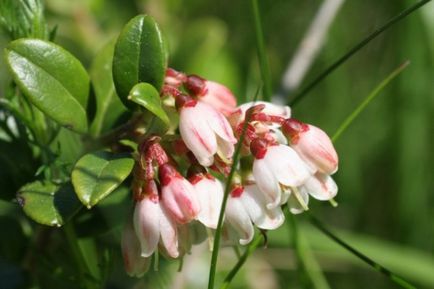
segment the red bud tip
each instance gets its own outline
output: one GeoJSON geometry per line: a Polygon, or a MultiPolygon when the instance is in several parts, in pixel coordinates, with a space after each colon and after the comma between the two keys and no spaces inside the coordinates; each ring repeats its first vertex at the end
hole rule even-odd
{"type": "Polygon", "coordinates": [[[187,90],[192,94],[196,96],[201,96],[205,95],[206,91],[206,89],[205,80],[202,78],[196,75],[189,75],[185,84],[187,90]]]}
{"type": "Polygon", "coordinates": [[[244,191],[244,187],[240,185],[237,185],[232,189],[231,193],[231,197],[236,198],[240,197],[244,191]]]}
{"type": "Polygon", "coordinates": [[[297,120],[293,118],[289,118],[284,121],[282,125],[282,131],[285,136],[289,138],[292,143],[296,143],[297,142],[299,137],[299,133],[307,131],[309,129],[308,125],[297,120]]]}
{"type": "Polygon", "coordinates": [[[250,147],[251,152],[256,159],[263,159],[267,151],[268,146],[268,142],[265,140],[261,138],[256,138],[251,142],[250,147]]]}
{"type": "Polygon", "coordinates": [[[160,182],[162,186],[165,186],[169,184],[173,178],[177,177],[181,177],[181,176],[177,170],[171,165],[166,163],[166,164],[161,165],[159,168],[159,176],[160,182]]]}
{"type": "Polygon", "coordinates": [[[175,104],[177,109],[179,110],[184,107],[192,107],[196,106],[197,103],[198,102],[189,96],[184,94],[181,94],[176,97],[176,99],[175,104]]]}

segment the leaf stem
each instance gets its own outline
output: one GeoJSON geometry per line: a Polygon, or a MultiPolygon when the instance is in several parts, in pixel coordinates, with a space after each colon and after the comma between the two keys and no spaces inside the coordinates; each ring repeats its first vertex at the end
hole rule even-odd
{"type": "Polygon", "coordinates": [[[227,289],[229,286],[231,282],[241,268],[247,260],[247,259],[255,250],[261,243],[264,239],[262,234],[258,234],[255,238],[249,245],[243,254],[239,259],[238,261],[232,269],[228,274],[224,280],[224,282],[221,286],[220,289],[227,289]]]}
{"type": "MultiPolygon", "coordinates": [[[[223,222],[225,210],[230,191],[231,185],[232,180],[237,169],[241,149],[244,139],[247,128],[247,125],[251,117],[251,112],[250,109],[246,115],[241,134],[237,144],[235,150],[233,157],[233,163],[230,172],[226,181],[224,195],[220,211],[219,216],[217,227],[215,233],[211,260],[209,278],[208,285],[208,289],[213,289],[214,287],[217,262],[223,222]]],[[[256,92],[253,102],[255,102],[257,99],[260,90],[260,86],[256,92]]]]}
{"type": "Polygon", "coordinates": [[[381,273],[398,285],[403,288],[410,289],[415,289],[416,287],[412,285],[402,278],[398,276],[392,272],[363,254],[345,242],[330,231],[312,214],[309,214],[310,220],[313,225],[321,231],[327,236],[348,251],[370,266],[377,271],[381,273]]]}
{"type": "Polygon", "coordinates": [[[143,119],[143,114],[139,113],[131,117],[129,121],[117,127],[103,135],[97,138],[96,139],[88,135],[85,142],[87,147],[87,151],[93,150],[102,146],[108,146],[124,138],[129,138],[133,137],[134,130],[143,119]]]}
{"type": "Polygon", "coordinates": [[[332,137],[332,141],[335,142],[348,127],[358,116],[376,96],[396,77],[411,63],[407,60],[397,68],[391,73],[372,90],[369,94],[359,105],[344,121],[333,135],[332,137]]]}
{"type": "Polygon", "coordinates": [[[384,24],[378,28],[360,42],[358,43],[346,53],[338,59],[331,65],[315,78],[298,93],[289,104],[291,106],[295,105],[311,90],[327,76],[344,63],[353,55],[365,46],[372,40],[374,39],[393,25],[403,19],[407,16],[432,0],[423,0],[416,3],[398,14],[390,19],[384,24]]]}
{"type": "Polygon", "coordinates": [[[252,9],[255,25],[256,40],[257,44],[257,50],[259,62],[262,81],[264,86],[263,89],[263,99],[266,101],[270,101],[272,92],[271,85],[270,72],[266,54],[264,42],[263,31],[261,21],[259,8],[258,4],[258,0],[252,0],[252,9]]]}

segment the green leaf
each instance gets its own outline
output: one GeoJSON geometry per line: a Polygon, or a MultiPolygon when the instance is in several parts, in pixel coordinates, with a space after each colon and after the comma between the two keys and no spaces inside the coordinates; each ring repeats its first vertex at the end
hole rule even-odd
{"type": "Polygon", "coordinates": [[[160,96],[158,92],[151,84],[145,83],[139,83],[133,87],[128,97],[128,99],[136,103],[145,108],[160,119],[168,128],[169,125],[169,119],[166,113],[162,107],[161,102],[160,96]]]}
{"type": "Polygon", "coordinates": [[[59,227],[65,223],[79,208],[80,204],[76,196],[70,183],[59,185],[49,182],[35,181],[37,182],[30,183],[22,187],[17,194],[17,198],[25,213],[36,222],[46,225],[59,227]]]}
{"type": "Polygon", "coordinates": [[[109,43],[98,53],[93,62],[90,69],[90,75],[96,98],[96,115],[90,127],[90,132],[95,136],[99,135],[101,131],[105,131],[112,127],[120,115],[126,111],[126,109],[120,100],[116,93],[113,81],[112,72],[112,65],[114,50],[114,41],[109,43]]]}
{"type": "Polygon", "coordinates": [[[115,154],[105,151],[98,151],[100,152],[91,153],[84,156],[78,161],[72,173],[72,182],[75,190],[81,202],[89,208],[93,206],[108,195],[120,185],[128,176],[131,172],[134,164],[132,157],[127,154],[115,154]]]}
{"type": "Polygon", "coordinates": [[[160,30],[154,19],[146,15],[139,15],[129,21],[123,29],[116,43],[113,61],[113,77],[117,93],[125,105],[131,108],[132,104],[127,98],[133,86],[140,82],[150,83],[159,91],[162,86],[165,74],[167,64],[165,47],[160,30]]]}
{"type": "Polygon", "coordinates": [[[10,43],[5,50],[6,61],[7,65],[20,89],[33,104],[52,119],[64,126],[77,132],[83,133],[87,131],[87,121],[86,112],[89,90],[89,78],[81,63],[72,55],[61,47],[50,42],[34,39],[20,39],[10,43]]]}

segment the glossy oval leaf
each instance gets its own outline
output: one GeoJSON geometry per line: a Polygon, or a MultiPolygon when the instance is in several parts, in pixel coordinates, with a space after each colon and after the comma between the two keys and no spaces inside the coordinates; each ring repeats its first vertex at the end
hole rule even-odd
{"type": "Polygon", "coordinates": [[[70,183],[59,185],[48,182],[35,181],[37,182],[30,183],[22,187],[17,194],[17,198],[25,213],[35,221],[41,224],[60,227],[62,225],[81,207],[81,205],[76,196],[70,183]]]}
{"type": "Polygon", "coordinates": [[[161,88],[164,80],[165,72],[167,65],[165,47],[160,29],[152,17],[145,15],[139,15],[129,21],[123,29],[116,42],[113,63],[113,77],[117,93],[124,104],[128,107],[133,108],[132,103],[127,100],[130,91],[136,83],[144,82],[152,84],[159,92],[161,88]]]}
{"type": "Polygon", "coordinates": [[[89,77],[82,65],[73,55],[59,46],[50,42],[37,39],[20,39],[10,43],[5,50],[6,63],[12,74],[14,80],[28,99],[33,104],[48,116],[63,126],[68,128],[77,132],[83,133],[87,131],[87,122],[86,109],[89,91],[89,77]]]}
{"type": "Polygon", "coordinates": [[[169,126],[169,119],[166,113],[162,107],[160,96],[158,92],[151,84],[147,83],[139,83],[133,87],[129,94],[128,99],[137,104],[138,104],[150,112],[157,117],[167,126],[169,126]]]}
{"type": "Polygon", "coordinates": [[[128,176],[131,172],[134,164],[133,158],[128,154],[115,154],[105,151],[101,151],[93,153],[87,154],[80,159],[76,164],[72,173],[72,181],[76,194],[82,203],[89,208],[95,205],[118,187],[128,176]]]}
{"type": "Polygon", "coordinates": [[[96,101],[96,112],[95,117],[90,127],[90,131],[92,135],[96,136],[112,127],[120,116],[127,111],[125,107],[120,100],[116,93],[113,81],[112,72],[112,65],[115,41],[110,41],[102,50],[98,52],[90,68],[90,77],[94,89],[96,101]]]}

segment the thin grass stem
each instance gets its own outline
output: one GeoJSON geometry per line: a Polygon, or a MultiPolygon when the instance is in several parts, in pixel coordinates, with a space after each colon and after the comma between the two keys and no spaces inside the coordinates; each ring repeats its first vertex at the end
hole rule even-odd
{"type": "MultiPolygon", "coordinates": [[[[251,110],[246,113],[245,119],[240,137],[236,146],[235,151],[233,157],[233,163],[230,172],[226,181],[224,195],[220,211],[219,216],[217,227],[215,233],[211,260],[209,278],[208,285],[208,289],[212,289],[214,288],[216,269],[220,243],[222,230],[223,220],[226,206],[230,191],[231,185],[232,180],[236,171],[240,155],[241,147],[244,140],[245,134],[247,129],[247,125],[251,117],[251,110]]],[[[257,99],[259,94],[260,86],[256,92],[253,101],[254,103],[257,99]]]]}
{"type": "Polygon", "coordinates": [[[321,269],[315,258],[310,250],[308,242],[304,237],[301,231],[299,230],[297,222],[294,215],[289,211],[288,206],[284,206],[287,208],[287,214],[286,214],[290,231],[290,236],[292,240],[294,250],[297,262],[297,269],[301,272],[300,276],[304,276],[308,282],[308,284],[301,284],[303,288],[315,288],[328,289],[330,288],[327,281],[322,273],[321,269]]]}
{"type": "Polygon", "coordinates": [[[384,24],[378,28],[360,42],[358,43],[346,53],[338,59],[331,65],[321,73],[315,78],[298,93],[289,103],[290,107],[295,105],[308,94],[311,90],[331,73],[340,66],[348,60],[348,59],[374,39],[389,28],[415,11],[426,4],[432,0],[423,0],[416,3],[398,14],[390,19],[384,24]]]}
{"type": "Polygon", "coordinates": [[[270,101],[272,92],[271,83],[270,72],[267,58],[265,48],[263,32],[261,21],[259,8],[258,4],[258,0],[252,0],[252,9],[255,25],[255,29],[257,46],[257,50],[260,68],[260,71],[263,84],[263,100],[270,101]]]}
{"type": "Polygon", "coordinates": [[[348,251],[370,266],[377,271],[383,274],[389,279],[398,285],[402,288],[411,289],[417,288],[405,280],[401,277],[397,275],[392,272],[363,254],[348,244],[338,237],[324,226],[313,214],[309,214],[310,220],[312,224],[327,236],[348,251]]]}
{"type": "Polygon", "coordinates": [[[335,142],[341,135],[358,116],[377,95],[396,77],[411,63],[407,60],[397,68],[393,71],[371,91],[368,95],[359,105],[343,122],[337,130],[332,137],[332,141],[335,142]]]}
{"type": "Polygon", "coordinates": [[[224,281],[220,289],[228,289],[231,282],[236,275],[247,260],[248,258],[255,250],[261,243],[264,239],[262,234],[257,234],[255,238],[249,245],[241,257],[240,257],[238,261],[228,274],[224,280],[224,281]]]}

